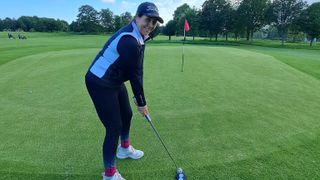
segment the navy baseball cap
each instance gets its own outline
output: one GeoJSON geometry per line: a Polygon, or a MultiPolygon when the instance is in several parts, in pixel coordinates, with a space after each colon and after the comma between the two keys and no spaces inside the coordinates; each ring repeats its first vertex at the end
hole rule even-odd
{"type": "Polygon", "coordinates": [[[144,15],[149,17],[153,17],[157,19],[160,23],[163,23],[163,20],[159,15],[158,9],[154,3],[148,2],[144,2],[140,4],[137,10],[136,15],[140,16],[144,15]]]}

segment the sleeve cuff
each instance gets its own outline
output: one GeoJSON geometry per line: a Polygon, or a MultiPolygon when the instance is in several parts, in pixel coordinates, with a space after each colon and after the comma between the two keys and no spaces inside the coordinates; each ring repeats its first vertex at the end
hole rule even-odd
{"type": "Polygon", "coordinates": [[[138,106],[141,107],[145,106],[146,104],[145,97],[142,95],[137,95],[139,96],[135,96],[136,101],[138,106]]]}

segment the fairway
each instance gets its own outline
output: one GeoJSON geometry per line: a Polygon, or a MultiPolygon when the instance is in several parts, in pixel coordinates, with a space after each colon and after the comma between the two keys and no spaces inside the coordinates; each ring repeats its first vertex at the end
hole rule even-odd
{"type": "MultiPolygon", "coordinates": [[[[320,112],[320,50],[282,49],[248,46],[225,46],[185,45],[185,72],[180,72],[182,46],[166,43],[161,44],[149,43],[146,48],[144,70],[144,87],[148,105],[153,122],[171,153],[190,179],[320,179],[320,112]]],[[[25,41],[15,41],[2,38],[0,44],[0,91],[1,95],[0,146],[0,179],[101,179],[100,175],[103,170],[101,146],[105,133],[85,88],[84,77],[87,69],[107,38],[106,36],[51,35],[39,33],[25,41]]],[[[133,145],[146,153],[140,161],[128,160],[117,160],[117,167],[126,179],[171,179],[175,174],[175,168],[161,145],[156,138],[148,124],[137,112],[132,102],[134,113],[131,135],[133,145]]],[[[129,82],[127,86],[130,98],[132,95],[129,82]]]]}

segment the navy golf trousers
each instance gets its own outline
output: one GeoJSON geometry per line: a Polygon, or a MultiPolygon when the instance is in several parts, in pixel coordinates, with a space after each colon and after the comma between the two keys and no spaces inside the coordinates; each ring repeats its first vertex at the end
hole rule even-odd
{"type": "Polygon", "coordinates": [[[89,93],[99,118],[104,126],[106,130],[102,151],[103,151],[103,159],[105,168],[111,167],[115,165],[115,157],[119,138],[121,135],[121,139],[129,139],[129,133],[132,116],[132,110],[129,101],[126,87],[123,83],[118,87],[109,87],[102,84],[98,81],[102,81],[89,72],[88,72],[85,79],[87,89],[89,93]]]}

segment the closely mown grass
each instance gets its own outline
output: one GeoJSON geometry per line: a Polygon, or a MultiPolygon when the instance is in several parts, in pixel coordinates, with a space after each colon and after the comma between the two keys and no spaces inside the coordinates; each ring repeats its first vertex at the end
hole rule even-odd
{"type": "MultiPolygon", "coordinates": [[[[320,103],[320,50],[277,48],[237,44],[233,45],[211,44],[201,45],[199,40],[197,45],[185,44],[185,72],[180,72],[182,46],[178,43],[160,42],[162,37],[147,44],[145,56],[144,86],[150,112],[155,125],[177,162],[184,170],[189,179],[320,179],[319,167],[320,129],[319,115],[320,103]]],[[[105,132],[95,113],[93,106],[84,86],[84,75],[89,65],[108,37],[97,35],[78,35],[31,33],[30,38],[24,41],[0,39],[0,91],[1,95],[0,146],[0,179],[101,179],[100,173],[102,173],[101,146],[105,132]]],[[[138,161],[129,160],[117,161],[118,168],[126,179],[172,179],[175,173],[175,169],[148,124],[134,109],[134,115],[131,132],[132,145],[145,151],[145,157],[138,161]]],[[[131,97],[130,84],[126,84],[131,97]]]]}
{"type": "MultiPolygon", "coordinates": [[[[66,33],[23,33],[29,39],[25,40],[13,39],[9,39],[6,37],[6,33],[2,32],[0,35],[0,45],[1,43],[0,49],[1,53],[0,54],[0,65],[5,63],[11,60],[25,56],[50,51],[55,51],[71,49],[96,48],[102,46],[104,42],[108,39],[108,36],[98,35],[78,35],[66,33]]],[[[18,33],[14,33],[14,35],[16,38],[18,33]]]]}
{"type": "MultiPolygon", "coordinates": [[[[248,41],[243,39],[239,39],[237,40],[233,38],[228,38],[230,39],[226,40],[223,38],[218,38],[218,41],[215,41],[215,39],[211,39],[211,41],[209,38],[197,37],[193,40],[193,37],[188,36],[186,39],[185,44],[204,45],[220,45],[239,46],[243,45],[258,46],[268,47],[279,48],[300,49],[307,49],[320,50],[320,44],[319,42],[315,42],[311,48],[309,42],[287,42],[282,45],[280,40],[271,40],[263,39],[265,40],[257,39],[256,39],[248,41]]],[[[182,44],[184,38],[180,36],[172,36],[171,40],[169,40],[167,36],[159,36],[155,38],[155,41],[151,41],[151,43],[157,44],[166,43],[173,43],[182,44]]]]}

